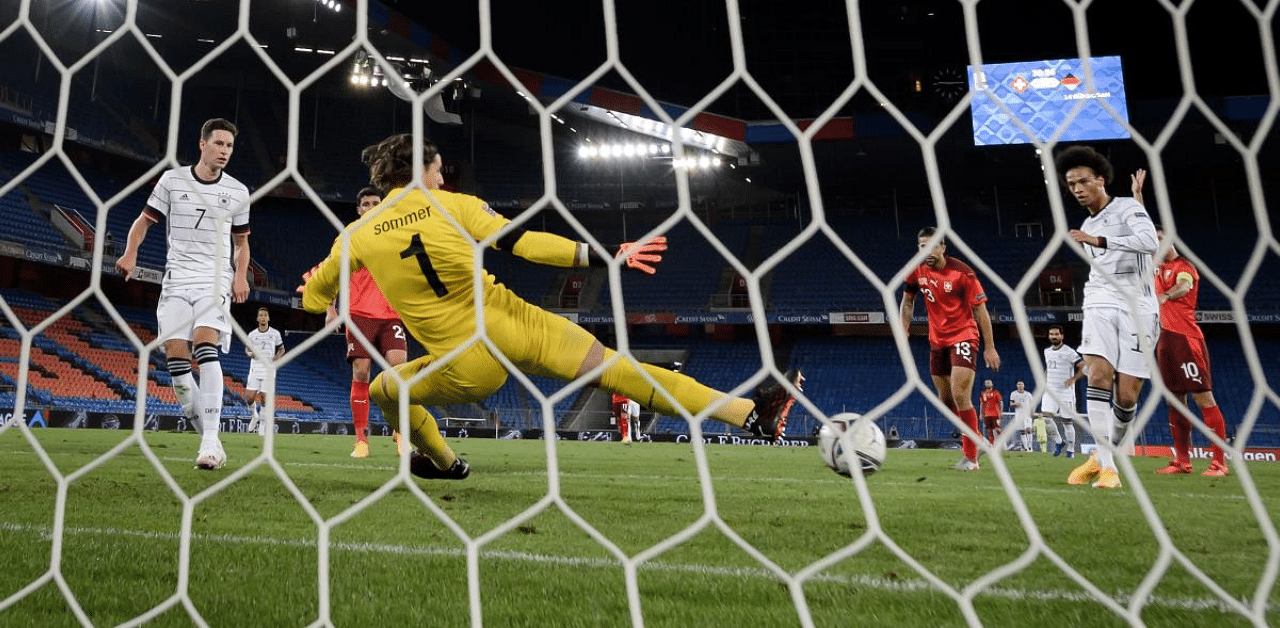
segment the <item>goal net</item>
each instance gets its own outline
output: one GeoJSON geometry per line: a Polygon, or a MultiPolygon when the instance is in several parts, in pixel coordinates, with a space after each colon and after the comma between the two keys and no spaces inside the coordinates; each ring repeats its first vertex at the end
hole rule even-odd
{"type": "MultiPolygon", "coordinates": [[[[0,174],[0,199],[11,236],[0,236],[8,279],[0,296],[4,333],[0,477],[37,478],[26,488],[0,483],[16,507],[0,517],[0,553],[18,565],[0,580],[0,625],[343,624],[383,617],[445,625],[784,624],[996,625],[1050,623],[1274,625],[1280,618],[1280,547],[1270,486],[1280,477],[1262,458],[1279,449],[1275,381],[1277,241],[1269,210],[1276,171],[1272,131],[1280,96],[1273,27],[1278,2],[1148,2],[1121,31],[1106,23],[1114,3],[1060,1],[1022,25],[1053,30],[1036,58],[1075,61],[1071,77],[1028,70],[1018,93],[1048,79],[1078,95],[1030,115],[985,76],[1036,44],[1002,45],[1005,4],[964,0],[885,7],[834,3],[805,18],[732,0],[714,9],[671,8],[655,18],[609,0],[583,7],[584,52],[600,61],[570,80],[526,70],[520,47],[498,37],[520,22],[536,33],[556,25],[486,0],[450,18],[475,25],[473,48],[453,48],[424,24],[371,0],[213,3],[20,1],[0,10],[0,107],[11,116],[0,174]],[[676,447],[615,449],[555,437],[569,406],[590,403],[593,373],[566,384],[511,371],[498,400],[532,400],[510,435],[543,435],[538,447],[497,438],[480,443],[445,432],[475,467],[467,483],[441,485],[412,477],[407,453],[381,475],[319,455],[338,436],[242,435],[241,413],[223,421],[231,462],[214,477],[190,470],[193,436],[160,431],[157,416],[178,414],[148,310],[164,268],[153,232],[142,256],[151,289],[122,283],[114,266],[125,233],[161,172],[190,161],[199,122],[218,116],[241,124],[229,171],[252,188],[255,302],[296,311],[297,257],[318,263],[353,212],[351,194],[368,182],[358,149],[401,131],[443,145],[445,185],[482,197],[524,229],[556,231],[607,254],[609,245],[666,234],[673,243],[653,282],[636,281],[618,259],[604,272],[561,275],[497,256],[490,241],[475,243],[476,258],[516,291],[589,327],[628,360],[680,363],[692,377],[740,398],[798,366],[809,376],[793,410],[790,435],[807,438],[837,412],[859,412],[905,440],[980,441],[981,473],[953,473],[954,456],[892,450],[881,474],[844,480],[825,471],[813,453],[758,445],[721,447],[739,433],[696,413],[674,417],[676,447]],[[1075,294],[1042,283],[1088,271],[1091,262],[1071,237],[1086,215],[1063,190],[1053,154],[1081,138],[1103,147],[1117,169],[1108,191],[1124,196],[1129,173],[1146,168],[1145,203],[1172,243],[1199,268],[1229,439],[1193,420],[1197,453],[1217,444],[1231,456],[1228,478],[1169,484],[1146,453],[1168,450],[1167,407],[1201,416],[1154,377],[1145,388],[1120,466],[1121,492],[1066,485],[1072,461],[1013,453],[1018,427],[991,443],[956,419],[933,389],[918,312],[913,339],[898,325],[903,281],[926,256],[914,233],[927,225],[976,271],[993,303],[1005,395],[1022,378],[1038,404],[1045,394],[1044,334],[1049,322],[1080,330],[1075,294]],[[1131,38],[1152,24],[1160,34],[1123,74],[1157,73],[1183,88],[1150,119],[1105,97],[1115,50],[1101,39],[1131,38]],[[36,427],[65,399],[134,393],[135,398],[96,407],[133,426],[105,446],[36,427]],[[1203,94],[1201,50],[1239,45],[1256,66],[1255,93],[1203,94]],[[947,74],[884,63],[899,38],[914,47],[948,40],[947,74]],[[36,263],[74,268],[85,288],[45,285],[58,299],[31,296],[36,263]],[[1196,25],[1230,13],[1240,40],[1206,39],[1196,25]],[[700,90],[677,107],[658,85],[681,72],[700,90]],[[793,60],[776,75],[760,69],[760,55],[793,60]],[[709,40],[721,49],[680,51],[683,36],[709,40]],[[787,194],[770,191],[788,175],[802,182],[787,194]],[[21,510],[28,489],[48,503],[21,510]],[[669,62],[658,69],[638,61],[648,53],[669,62]],[[796,95],[809,93],[807,114],[796,114],[796,95]],[[113,367],[101,351],[132,356],[113,367]]],[[[345,283],[336,318],[323,326],[297,312],[279,323],[292,330],[285,356],[269,367],[264,416],[294,427],[329,410],[275,384],[276,374],[322,364],[347,377],[332,335],[352,321],[345,283]]],[[[252,313],[233,321],[237,348],[248,343],[252,313]]],[[[323,420],[324,429],[347,434],[345,421],[323,420]]],[[[494,346],[483,326],[469,344],[494,346]]],[[[448,355],[411,381],[448,366],[448,355]]]]}

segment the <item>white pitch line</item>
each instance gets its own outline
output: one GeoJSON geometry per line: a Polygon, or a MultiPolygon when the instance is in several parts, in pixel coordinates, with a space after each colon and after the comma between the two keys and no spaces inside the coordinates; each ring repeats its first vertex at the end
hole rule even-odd
{"type": "MultiPolygon", "coordinates": [[[[640,481],[660,481],[687,480],[694,484],[698,481],[695,475],[655,475],[591,473],[561,471],[561,477],[575,478],[620,479],[640,481]]],[[[716,482],[735,481],[746,481],[761,483],[839,484],[852,486],[852,480],[837,477],[833,475],[830,479],[731,476],[711,476],[716,482]]],[[[283,467],[300,467],[368,470],[374,468],[367,464],[324,462],[305,462],[283,461],[277,460],[283,467]]],[[[1174,493],[1161,493],[1161,497],[1170,497],[1203,500],[1247,501],[1246,495],[1213,493],[1174,493]]],[[[1080,494],[1082,490],[1066,488],[1019,486],[1019,493],[1068,494],[1080,494]]],[[[516,471],[512,472],[486,471],[479,469],[489,475],[546,477],[546,471],[516,471]]],[[[892,482],[878,478],[867,481],[870,487],[878,485],[908,487],[921,486],[920,482],[892,482]]],[[[192,462],[191,457],[157,456],[160,460],[168,462],[192,462]]],[[[969,488],[1004,493],[1003,485],[973,486],[969,488]]],[[[30,449],[1,450],[4,454],[35,455],[30,449]]],[[[398,468],[398,458],[388,457],[388,470],[398,468]]],[[[939,473],[946,473],[947,469],[939,469],[939,473]]]]}
{"type": "MultiPolygon", "coordinates": [[[[480,558],[580,568],[616,569],[622,566],[618,561],[608,559],[559,556],[500,550],[481,550],[480,558]]],[[[807,581],[869,588],[883,591],[912,593],[936,591],[928,581],[915,579],[888,579],[865,576],[818,574],[807,581]]],[[[762,568],[740,568],[649,561],[638,566],[639,570],[686,573],[708,576],[776,580],[774,573],[762,568]]],[[[433,547],[367,543],[331,543],[330,547],[335,550],[359,553],[456,558],[466,558],[465,550],[458,548],[433,547]]],[[[991,587],[981,594],[1017,601],[1040,601],[1092,602],[1097,600],[1084,592],[1061,589],[1030,590],[1004,587],[991,587]]],[[[313,540],[245,536],[192,534],[192,541],[308,549],[317,546],[313,540]]],[[[1147,605],[1192,611],[1214,611],[1233,613],[1234,609],[1218,598],[1204,598],[1149,596],[1147,605]]],[[[173,533],[92,527],[68,527],[63,530],[68,534],[111,538],[128,537],[150,540],[178,542],[181,536],[173,533]]],[[[0,531],[36,534],[46,540],[52,538],[52,527],[0,522],[0,531]]],[[[1129,605],[1129,597],[1123,594],[1113,594],[1114,598],[1122,605],[1129,605]]],[[[1274,612],[1278,606],[1269,603],[1264,612],[1274,612]]],[[[1250,603],[1246,598],[1240,601],[1247,607],[1250,603]]]]}

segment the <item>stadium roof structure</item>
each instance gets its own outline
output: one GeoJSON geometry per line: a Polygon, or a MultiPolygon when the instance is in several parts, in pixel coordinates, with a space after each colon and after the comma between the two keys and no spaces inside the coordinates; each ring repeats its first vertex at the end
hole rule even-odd
{"type": "MultiPolygon", "coordinates": [[[[779,120],[785,117],[802,130],[823,113],[833,116],[814,137],[844,142],[814,142],[815,157],[832,173],[854,172],[879,180],[919,167],[921,148],[886,110],[882,98],[927,135],[956,107],[963,91],[954,89],[971,57],[962,4],[956,0],[900,0],[856,3],[863,26],[853,37],[844,1],[809,0],[801,11],[786,3],[739,0],[742,57],[733,57],[725,3],[654,0],[643,3],[615,1],[617,57],[627,76],[615,69],[598,75],[562,114],[586,116],[596,123],[619,126],[609,113],[658,119],[626,78],[632,76],[669,116],[677,117],[722,87],[718,97],[706,101],[690,126],[733,142],[731,154],[752,153],[793,182],[803,178],[792,135],[779,120]],[[876,90],[863,87],[837,109],[833,106],[855,77],[855,48],[865,50],[865,74],[876,90]],[[738,61],[778,107],[771,109],[743,79],[725,85],[738,61]]],[[[208,0],[145,0],[137,4],[137,24],[179,72],[236,31],[240,6],[248,12],[249,34],[293,78],[300,79],[351,45],[355,4],[349,0],[336,12],[318,0],[217,2],[208,0]]],[[[513,71],[525,93],[549,103],[595,73],[608,60],[603,0],[571,0],[542,3],[491,0],[491,51],[513,71]]],[[[1175,57],[1173,20],[1157,0],[1094,0],[1088,8],[1088,41],[1093,55],[1118,54],[1124,58],[1133,126],[1150,139],[1165,125],[1185,88],[1175,57]],[[1143,23],[1144,38],[1131,37],[1133,23],[1143,23]]],[[[1244,138],[1257,128],[1258,97],[1241,106],[1246,97],[1269,92],[1261,54],[1253,54],[1258,24],[1240,2],[1210,3],[1187,3],[1186,22],[1195,90],[1216,110],[1245,112],[1227,122],[1244,138]],[[1236,33],[1235,46],[1222,46],[1223,33],[1236,33]]],[[[441,64],[437,75],[472,58],[481,44],[479,2],[423,3],[416,0],[374,0],[369,3],[369,42],[384,55],[432,57],[441,64]]],[[[982,0],[974,9],[983,59],[989,63],[1076,55],[1081,42],[1067,1],[1042,0],[1032,12],[1019,0],[982,0]]],[[[38,0],[31,5],[33,22],[54,48],[74,59],[123,22],[125,0],[92,3],[38,0]]],[[[975,152],[963,114],[937,143],[940,159],[1004,176],[1002,166],[1015,158],[1026,162],[1030,152],[997,147],[975,152]]],[[[513,86],[482,62],[467,77],[500,88],[487,90],[482,99],[503,99],[506,110],[523,110],[513,86]]],[[[1214,129],[1176,137],[1195,146],[1177,153],[1192,159],[1236,159],[1236,151],[1210,140],[1214,129]]],[[[201,71],[231,82],[242,80],[235,62],[253,59],[246,45],[228,51],[239,56],[201,71]]],[[[324,81],[341,81],[340,71],[324,81]]]]}
{"type": "MultiPolygon", "coordinates": [[[[1150,140],[1158,135],[1187,91],[1193,90],[1241,137],[1252,135],[1267,104],[1268,85],[1261,48],[1275,43],[1261,41],[1257,20],[1242,3],[1185,3],[1183,19],[1190,51],[1190,82],[1177,63],[1175,19],[1158,0],[1096,0],[1087,9],[1087,37],[1078,36],[1070,2],[1041,0],[1032,11],[1023,0],[982,0],[973,10],[980,42],[966,40],[964,6],[956,0],[894,0],[887,2],[855,2],[863,28],[852,37],[847,5],[841,0],[809,0],[801,10],[789,3],[738,1],[743,55],[734,60],[725,2],[688,3],[677,0],[653,0],[644,3],[614,2],[617,59],[628,76],[614,69],[598,76],[573,102],[586,107],[654,119],[659,118],[631,86],[633,79],[674,118],[724,85],[738,61],[778,108],[769,107],[742,78],[731,83],[694,118],[690,127],[743,143],[767,162],[794,169],[794,135],[779,119],[786,116],[802,132],[823,114],[831,116],[813,136],[815,153],[834,171],[872,167],[891,173],[919,164],[921,152],[897,118],[885,112],[889,103],[922,134],[929,135],[959,103],[972,51],[979,50],[984,63],[1077,57],[1086,40],[1092,56],[1120,55],[1124,60],[1132,126],[1150,140]],[[855,76],[855,44],[865,50],[865,74],[875,89],[863,85],[840,107],[834,107],[855,76]],[[1226,32],[1241,36],[1237,46],[1223,46],[1226,32]],[[1133,24],[1143,24],[1144,37],[1132,37],[1133,24]]],[[[508,65],[527,91],[548,103],[591,76],[609,60],[603,1],[571,0],[536,4],[506,0],[491,0],[489,17],[491,50],[508,65]]],[[[423,3],[412,0],[385,0],[392,30],[457,65],[479,50],[482,33],[478,3],[423,3]]],[[[957,118],[935,147],[955,162],[998,171],[1013,158],[1036,160],[1029,150],[988,147],[974,151],[967,112],[957,118]]],[[[1173,139],[1170,148],[1195,160],[1231,161],[1239,157],[1194,110],[1173,139]]],[[[476,78],[506,83],[483,63],[475,71],[476,78]]],[[[1129,151],[1131,142],[1120,142],[1114,148],[1129,151]]]]}

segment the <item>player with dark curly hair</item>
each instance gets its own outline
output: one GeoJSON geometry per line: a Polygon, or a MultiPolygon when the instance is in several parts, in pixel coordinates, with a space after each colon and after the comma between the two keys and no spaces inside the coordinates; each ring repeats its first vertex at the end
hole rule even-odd
{"type": "MultiPolygon", "coordinates": [[[[328,258],[307,275],[302,304],[307,311],[322,313],[337,294],[344,274],[366,267],[395,310],[429,354],[395,368],[398,378],[385,371],[371,382],[370,395],[393,426],[402,427],[418,450],[410,466],[414,474],[424,478],[463,479],[470,467],[449,448],[425,406],[474,402],[490,396],[504,384],[508,372],[493,352],[498,351],[523,372],[567,381],[579,378],[607,363],[591,382],[606,391],[621,393],[660,413],[678,416],[681,407],[693,415],[714,406],[708,416],[771,440],[783,436],[787,416],[803,378],[797,370],[786,373],[787,386],[776,383],[760,387],[754,399],[730,398],[684,375],[622,357],[618,359],[585,329],[561,316],[529,304],[481,269],[477,283],[474,252],[476,242],[494,237],[492,246],[533,262],[566,268],[604,265],[612,262],[584,243],[514,225],[477,197],[439,190],[426,191],[414,181],[438,178],[442,160],[433,142],[422,141],[423,170],[414,172],[414,137],[402,133],[365,149],[362,155],[374,186],[388,190],[383,203],[344,230],[335,242],[328,258]],[[400,399],[402,382],[408,382],[409,413],[401,424],[400,399]],[[489,342],[480,339],[481,324],[489,342]]],[[[667,245],[664,236],[646,242],[620,244],[617,255],[628,268],[652,274],[667,245]]]]}
{"type": "MultiPolygon", "coordinates": [[[[1106,188],[1114,173],[1108,158],[1087,146],[1073,146],[1056,155],[1055,164],[1064,184],[1089,215],[1080,228],[1069,231],[1070,238],[1081,244],[1092,268],[1084,288],[1082,338],[1078,351],[1083,355],[1088,379],[1086,412],[1099,447],[1089,460],[1074,469],[1067,480],[1071,485],[1092,482],[1095,488],[1118,488],[1122,486],[1113,458],[1133,419],[1142,385],[1151,376],[1143,353],[1151,351],[1160,332],[1159,308],[1154,291],[1152,260],[1158,245],[1155,227],[1141,203],[1132,198],[1111,196],[1106,188]]],[[[1135,186],[1146,176],[1141,169],[1134,176],[1135,186]]]]}

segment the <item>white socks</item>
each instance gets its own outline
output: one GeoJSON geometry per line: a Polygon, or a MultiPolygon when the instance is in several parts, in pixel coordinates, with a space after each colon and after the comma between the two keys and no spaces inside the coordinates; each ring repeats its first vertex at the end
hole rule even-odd
{"type": "Polygon", "coordinates": [[[203,430],[202,434],[203,438],[202,444],[218,442],[224,387],[223,375],[216,346],[211,344],[198,344],[193,353],[201,372],[199,391],[202,410],[201,421],[203,430]]]}
{"type": "Polygon", "coordinates": [[[1101,467],[1115,469],[1115,465],[1111,437],[1113,433],[1115,418],[1111,404],[1112,394],[1110,390],[1088,387],[1086,392],[1087,400],[1086,406],[1091,429],[1097,444],[1097,460],[1101,467]]]}
{"type": "Polygon", "coordinates": [[[171,379],[171,385],[180,404],[184,415],[199,435],[203,433],[201,402],[189,358],[167,358],[167,364],[171,379]]]}

